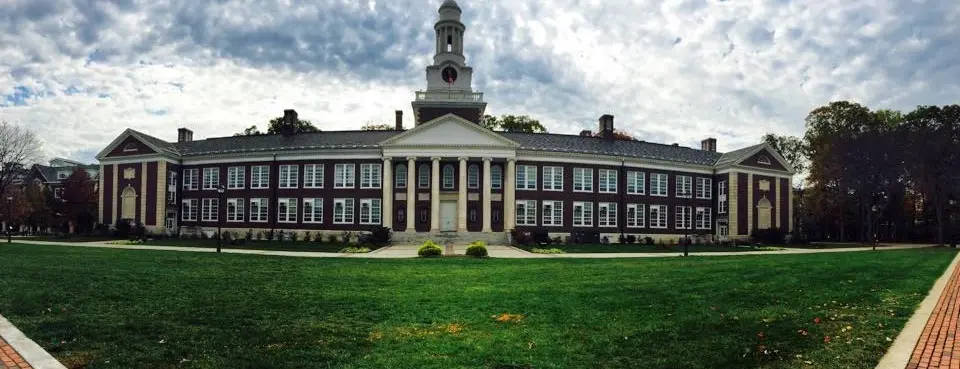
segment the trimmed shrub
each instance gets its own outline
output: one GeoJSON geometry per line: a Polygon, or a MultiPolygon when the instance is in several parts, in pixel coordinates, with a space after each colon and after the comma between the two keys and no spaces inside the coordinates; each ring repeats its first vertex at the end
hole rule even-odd
{"type": "Polygon", "coordinates": [[[786,233],[784,231],[777,229],[758,229],[753,231],[752,236],[753,242],[770,245],[771,244],[784,244],[785,237],[786,233]]]}
{"type": "Polygon", "coordinates": [[[297,242],[299,239],[298,233],[292,230],[290,240],[293,242],[297,242]]]}
{"type": "Polygon", "coordinates": [[[309,231],[305,231],[303,241],[308,242],[312,241],[311,232],[309,231]]]}
{"type": "Polygon", "coordinates": [[[637,242],[637,237],[634,235],[628,235],[626,238],[626,242],[629,244],[633,244],[637,242]]]}
{"type": "Polygon", "coordinates": [[[331,233],[327,235],[327,243],[336,243],[338,242],[338,238],[337,235],[331,233]]]}
{"type": "Polygon", "coordinates": [[[480,258],[488,256],[488,252],[485,243],[481,241],[476,241],[470,244],[466,250],[466,255],[480,258]]]}
{"type": "Polygon", "coordinates": [[[131,228],[130,222],[124,220],[120,220],[115,224],[114,231],[114,236],[118,238],[127,238],[130,236],[132,227],[131,228]]]}
{"type": "Polygon", "coordinates": [[[265,235],[265,239],[268,241],[273,241],[275,236],[275,231],[273,230],[268,230],[265,235]]]}
{"type": "Polygon", "coordinates": [[[376,226],[371,232],[365,239],[365,241],[377,246],[385,246],[390,244],[391,240],[391,229],[386,227],[380,226],[376,226]]]}
{"type": "Polygon", "coordinates": [[[248,229],[248,230],[245,235],[245,239],[248,241],[252,240],[254,234],[252,229],[248,229]]]}
{"type": "Polygon", "coordinates": [[[262,231],[258,231],[257,233],[256,231],[255,238],[258,242],[259,241],[263,239],[263,233],[262,231]]]}
{"type": "Polygon", "coordinates": [[[423,257],[436,257],[441,256],[443,252],[440,246],[433,242],[428,240],[419,248],[418,252],[418,256],[423,257]]]}

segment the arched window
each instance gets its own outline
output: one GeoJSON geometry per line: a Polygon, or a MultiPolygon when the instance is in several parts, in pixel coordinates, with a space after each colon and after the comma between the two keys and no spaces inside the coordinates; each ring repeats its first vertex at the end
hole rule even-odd
{"type": "Polygon", "coordinates": [[[771,165],[771,161],[770,161],[769,157],[765,156],[760,156],[759,158],[758,156],[757,162],[760,164],[767,165],[771,165]]]}
{"type": "Polygon", "coordinates": [[[395,174],[395,188],[405,188],[407,180],[407,167],[403,164],[398,164],[395,169],[396,173],[395,174]]]}
{"type": "Polygon", "coordinates": [[[123,147],[123,151],[125,152],[129,152],[138,151],[137,145],[133,143],[128,143],[123,147]]]}
{"type": "Polygon", "coordinates": [[[468,188],[473,189],[477,189],[480,185],[480,181],[479,177],[480,175],[480,171],[478,166],[474,164],[468,167],[468,188]]]}
{"type": "Polygon", "coordinates": [[[418,188],[430,188],[430,169],[431,171],[430,165],[426,164],[421,164],[418,169],[418,188]]]}
{"type": "Polygon", "coordinates": [[[443,179],[442,187],[445,189],[454,189],[455,176],[454,172],[455,170],[453,165],[448,164],[443,167],[443,172],[442,181],[443,179]]]}
{"type": "Polygon", "coordinates": [[[498,165],[491,166],[491,189],[502,189],[502,180],[503,176],[502,167],[498,165]]]}

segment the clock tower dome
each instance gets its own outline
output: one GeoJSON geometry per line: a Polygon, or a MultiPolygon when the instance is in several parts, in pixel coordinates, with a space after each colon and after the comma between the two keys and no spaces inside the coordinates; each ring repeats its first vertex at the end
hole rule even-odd
{"type": "Polygon", "coordinates": [[[416,100],[412,103],[417,125],[449,113],[455,114],[465,119],[478,123],[483,116],[486,105],[481,92],[473,92],[471,85],[473,69],[467,65],[463,54],[465,26],[461,21],[462,10],[454,0],[445,0],[438,10],[438,19],[434,26],[436,41],[436,51],[433,57],[434,63],[426,68],[427,89],[423,91],[416,91],[416,100]]]}

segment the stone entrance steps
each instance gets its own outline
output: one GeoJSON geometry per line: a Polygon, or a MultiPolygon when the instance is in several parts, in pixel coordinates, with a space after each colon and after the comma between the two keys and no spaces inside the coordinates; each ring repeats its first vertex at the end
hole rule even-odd
{"type": "Polygon", "coordinates": [[[482,241],[489,245],[504,245],[508,244],[507,232],[466,232],[462,233],[454,232],[439,232],[435,233],[423,232],[394,232],[392,235],[392,242],[394,245],[409,244],[418,245],[430,240],[440,245],[454,244],[455,245],[465,245],[477,241],[482,241]]]}

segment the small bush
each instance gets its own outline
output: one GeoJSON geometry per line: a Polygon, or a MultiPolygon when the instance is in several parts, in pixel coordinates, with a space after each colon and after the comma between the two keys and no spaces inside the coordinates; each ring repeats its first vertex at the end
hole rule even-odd
{"type": "Polygon", "coordinates": [[[522,246],[529,245],[534,243],[534,239],[530,232],[517,230],[518,229],[512,229],[510,232],[510,237],[513,245],[518,246],[522,246]]]}
{"type": "Polygon", "coordinates": [[[120,220],[115,224],[114,231],[114,236],[118,238],[129,238],[131,231],[131,226],[129,222],[125,220],[120,220]]]}
{"type": "Polygon", "coordinates": [[[653,238],[648,236],[643,239],[645,244],[648,245],[654,245],[654,241],[653,238]]]}
{"type": "Polygon", "coordinates": [[[386,227],[380,226],[376,226],[371,232],[369,236],[367,236],[366,241],[373,244],[377,246],[386,246],[390,244],[391,240],[391,229],[386,227]]]}
{"type": "Polygon", "coordinates": [[[248,241],[252,240],[254,234],[252,229],[248,229],[248,230],[245,235],[245,239],[248,241]]]}
{"type": "Polygon", "coordinates": [[[291,233],[290,240],[293,242],[297,242],[299,239],[298,233],[296,231],[292,231],[291,233]]]}
{"type": "Polygon", "coordinates": [[[336,243],[338,242],[338,238],[337,235],[331,233],[327,235],[327,243],[336,243]]]}
{"type": "Polygon", "coordinates": [[[311,232],[309,231],[305,231],[303,241],[308,242],[312,241],[311,232]]]}
{"type": "Polygon", "coordinates": [[[779,229],[758,229],[753,231],[752,236],[753,242],[756,242],[764,244],[783,244],[784,242],[786,233],[779,229]]]}
{"type": "Polygon", "coordinates": [[[200,235],[200,239],[205,240],[209,239],[206,232],[201,230],[200,232],[199,230],[200,235]]]}
{"type": "Polygon", "coordinates": [[[274,230],[270,230],[265,233],[265,239],[268,241],[272,241],[275,239],[276,233],[274,230]]]}
{"type": "Polygon", "coordinates": [[[318,231],[314,236],[313,241],[317,243],[322,243],[323,241],[323,235],[322,233],[318,231]]]}
{"type": "Polygon", "coordinates": [[[488,252],[485,243],[481,241],[476,241],[469,245],[466,251],[466,255],[480,258],[488,256],[488,252]]]}
{"type": "Polygon", "coordinates": [[[634,235],[628,235],[626,238],[626,242],[629,244],[633,244],[637,242],[637,237],[634,235]]]}
{"type": "Polygon", "coordinates": [[[222,236],[224,241],[228,241],[228,242],[232,240],[233,238],[230,232],[224,232],[222,236]]]}
{"type": "Polygon", "coordinates": [[[263,232],[261,231],[257,231],[255,235],[255,240],[259,241],[263,239],[263,232]]]}
{"type": "Polygon", "coordinates": [[[423,257],[434,257],[441,256],[443,252],[440,246],[433,242],[428,240],[419,248],[418,252],[418,256],[423,257]]]}
{"type": "Polygon", "coordinates": [[[560,254],[565,253],[562,249],[556,248],[534,248],[530,251],[533,253],[544,254],[560,254]]]}
{"type": "Polygon", "coordinates": [[[372,250],[371,249],[367,247],[346,247],[348,248],[344,248],[339,251],[341,253],[368,253],[372,250]]]}

